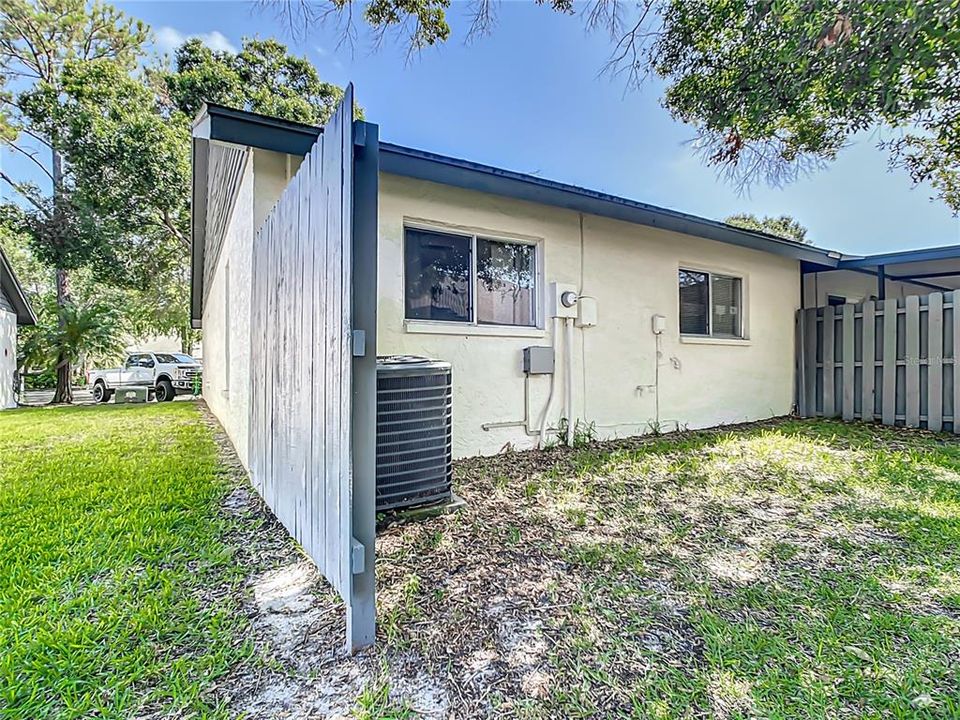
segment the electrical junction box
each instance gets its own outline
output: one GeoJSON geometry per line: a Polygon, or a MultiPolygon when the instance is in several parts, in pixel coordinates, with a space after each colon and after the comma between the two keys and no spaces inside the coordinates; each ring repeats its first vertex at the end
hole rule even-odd
{"type": "Polygon", "coordinates": [[[577,294],[575,285],[555,282],[552,282],[549,287],[547,317],[568,318],[577,318],[577,294]]]}
{"type": "Polygon", "coordinates": [[[578,311],[576,325],[580,327],[592,327],[597,325],[598,319],[598,308],[596,298],[581,296],[578,301],[577,305],[578,311]]]}
{"type": "Polygon", "coordinates": [[[666,328],[666,319],[664,315],[657,314],[652,316],[652,332],[658,335],[664,333],[666,328]]]}
{"type": "Polygon", "coordinates": [[[555,360],[554,349],[549,346],[531,346],[523,349],[523,372],[529,375],[542,374],[553,374],[555,367],[555,360]]]}

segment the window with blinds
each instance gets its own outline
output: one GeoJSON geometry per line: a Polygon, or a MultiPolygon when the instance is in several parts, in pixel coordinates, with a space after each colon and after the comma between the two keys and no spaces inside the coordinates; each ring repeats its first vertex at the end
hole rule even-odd
{"type": "Polygon", "coordinates": [[[680,269],[678,278],[680,307],[679,320],[681,334],[725,338],[743,338],[742,285],[742,278],[684,269],[680,269]]]}

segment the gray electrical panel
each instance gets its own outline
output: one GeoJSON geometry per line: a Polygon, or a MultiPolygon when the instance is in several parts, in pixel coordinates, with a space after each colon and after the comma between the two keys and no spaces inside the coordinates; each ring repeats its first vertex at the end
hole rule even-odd
{"type": "Polygon", "coordinates": [[[548,346],[531,346],[523,349],[523,372],[530,375],[539,374],[553,374],[555,366],[554,348],[548,346]]]}

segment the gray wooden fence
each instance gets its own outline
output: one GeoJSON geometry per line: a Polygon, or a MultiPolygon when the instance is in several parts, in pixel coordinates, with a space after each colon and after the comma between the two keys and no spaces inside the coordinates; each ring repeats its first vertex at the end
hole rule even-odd
{"type": "Polygon", "coordinates": [[[960,409],[960,380],[957,376],[956,360],[960,355],[960,291],[799,310],[797,324],[798,371],[798,407],[801,415],[807,417],[841,417],[846,420],[859,419],[960,434],[960,421],[955,421],[955,415],[960,409]]]}
{"type": "Polygon", "coordinates": [[[256,236],[253,251],[253,284],[251,298],[251,404],[249,428],[249,466],[254,487],[348,605],[348,645],[352,650],[374,642],[375,425],[376,247],[377,140],[375,126],[353,122],[352,86],[256,236]]]}

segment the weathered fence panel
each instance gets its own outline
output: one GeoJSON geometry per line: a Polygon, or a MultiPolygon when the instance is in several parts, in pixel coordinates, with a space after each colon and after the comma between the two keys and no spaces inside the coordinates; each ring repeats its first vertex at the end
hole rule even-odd
{"type": "Polygon", "coordinates": [[[374,478],[375,432],[376,176],[376,146],[364,142],[368,125],[353,122],[352,86],[255,237],[252,260],[249,461],[252,482],[274,513],[348,605],[348,644],[353,649],[372,643],[374,634],[374,478]]]}
{"type": "Polygon", "coordinates": [[[960,435],[960,378],[957,374],[957,359],[960,355],[960,295],[959,291],[845,305],[802,309],[797,314],[798,362],[797,404],[800,415],[807,417],[841,417],[845,419],[879,420],[885,424],[927,428],[934,431],[948,430],[960,435]]]}

